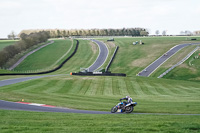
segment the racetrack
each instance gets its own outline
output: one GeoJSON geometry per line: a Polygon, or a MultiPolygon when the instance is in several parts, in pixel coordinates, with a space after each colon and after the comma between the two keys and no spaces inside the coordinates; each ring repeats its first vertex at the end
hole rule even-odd
{"type": "Polygon", "coordinates": [[[89,73],[90,72],[94,72],[94,71],[102,66],[106,60],[108,55],[108,49],[106,45],[106,44],[103,43],[103,42],[96,40],[90,40],[96,43],[98,45],[100,53],[99,51],[99,55],[95,62],[88,68],[89,73]]]}
{"type": "MultiPolygon", "coordinates": [[[[98,111],[91,111],[83,110],[79,110],[64,108],[55,107],[55,108],[44,107],[36,106],[27,105],[18,103],[4,101],[0,101],[0,109],[15,110],[21,110],[32,111],[49,112],[55,112],[72,113],[78,113],[95,114],[111,114],[110,112],[98,111]]],[[[135,114],[143,114],[160,115],[200,115],[200,114],[174,114],[158,113],[132,113],[135,114]]],[[[38,78],[47,77],[45,76],[36,76],[34,77],[30,77],[22,79],[21,78],[16,80],[15,78],[15,81],[20,82],[33,79],[38,78]]],[[[7,84],[8,86],[10,82],[11,84],[12,78],[9,82],[9,80],[6,81],[8,84],[7,84]]],[[[3,82],[0,82],[0,86],[2,83],[3,82]]],[[[51,76],[55,76],[57,75],[53,75],[51,76]]],[[[5,80],[4,79],[4,82],[5,84],[5,80]]],[[[14,85],[14,82],[13,83],[14,85]]]]}
{"type": "Polygon", "coordinates": [[[163,55],[160,57],[158,59],[148,66],[143,70],[136,75],[138,76],[143,76],[148,77],[160,66],[165,62],[172,56],[180,50],[185,47],[191,45],[196,45],[200,43],[190,43],[188,44],[183,44],[177,45],[172,48],[163,55]]]}
{"type": "MultiPolygon", "coordinates": [[[[102,111],[96,111],[80,110],[66,108],[52,107],[45,107],[34,105],[20,104],[22,103],[11,102],[0,100],[0,109],[7,110],[20,110],[27,111],[44,112],[52,112],[69,113],[74,113],[91,114],[122,114],[120,113],[114,113],[102,111]]],[[[150,115],[191,115],[195,116],[200,115],[200,114],[176,114],[160,113],[131,113],[133,114],[150,115]]]]}

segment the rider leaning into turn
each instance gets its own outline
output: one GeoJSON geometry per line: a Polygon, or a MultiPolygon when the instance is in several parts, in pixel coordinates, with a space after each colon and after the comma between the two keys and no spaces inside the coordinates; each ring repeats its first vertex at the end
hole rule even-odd
{"type": "Polygon", "coordinates": [[[127,101],[123,101],[123,106],[125,107],[126,104],[133,102],[132,98],[129,96],[124,97],[126,98],[121,98],[120,101],[122,100],[126,100],[127,101]]]}

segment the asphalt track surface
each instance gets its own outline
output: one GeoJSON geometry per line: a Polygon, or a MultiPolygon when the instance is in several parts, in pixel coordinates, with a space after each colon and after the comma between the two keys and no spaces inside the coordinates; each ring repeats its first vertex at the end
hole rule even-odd
{"type": "Polygon", "coordinates": [[[96,60],[88,69],[89,72],[94,72],[94,71],[102,66],[106,60],[108,55],[108,49],[106,45],[106,44],[103,43],[103,42],[96,40],[92,40],[94,39],[90,40],[94,42],[98,45],[99,49],[99,52],[100,50],[98,58],[96,60]]]}
{"type": "Polygon", "coordinates": [[[35,49],[27,54],[25,55],[17,61],[14,65],[9,68],[9,70],[12,70],[16,67],[26,58],[30,55],[34,53],[42,48],[43,48],[55,42],[52,40],[51,39],[50,43],[48,43],[39,47],[40,48],[35,49]]]}
{"type": "Polygon", "coordinates": [[[143,70],[140,72],[139,72],[137,76],[143,76],[148,77],[160,66],[165,62],[172,56],[180,50],[185,47],[191,45],[195,45],[200,44],[200,43],[190,43],[188,44],[183,44],[177,45],[173,47],[168,51],[165,53],[167,54],[165,54],[160,57],[155,61],[143,70]]]}
{"type": "MultiPolygon", "coordinates": [[[[30,80],[35,79],[46,77],[60,76],[58,75],[46,75],[42,76],[35,76],[29,77],[17,78],[13,79],[1,80],[0,83],[0,87],[13,84],[26,81],[30,80]]],[[[61,75],[63,75],[62,73],[61,75]]]]}
{"type": "MultiPolygon", "coordinates": [[[[68,113],[72,113],[89,114],[127,114],[125,113],[114,113],[102,111],[96,111],[80,110],[66,108],[52,107],[44,107],[32,105],[23,104],[19,103],[11,102],[0,100],[0,109],[5,110],[17,110],[26,111],[43,112],[53,112],[68,113]]],[[[191,115],[200,116],[200,114],[175,114],[159,113],[130,113],[132,114],[149,115],[189,115],[189,116],[191,115]]]]}

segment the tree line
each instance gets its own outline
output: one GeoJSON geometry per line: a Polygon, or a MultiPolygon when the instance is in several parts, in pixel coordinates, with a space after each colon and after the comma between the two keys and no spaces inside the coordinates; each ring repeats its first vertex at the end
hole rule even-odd
{"type": "Polygon", "coordinates": [[[26,50],[33,46],[38,44],[39,43],[46,42],[50,37],[49,32],[45,31],[41,31],[37,32],[28,34],[24,33],[20,34],[20,36],[21,40],[17,42],[13,45],[6,46],[1,52],[0,50],[0,67],[4,67],[3,66],[10,58],[12,58],[19,53],[21,53],[21,52],[26,50]]]}
{"type": "MultiPolygon", "coordinates": [[[[121,29],[73,29],[69,30],[59,29],[46,29],[45,32],[46,30],[49,34],[51,38],[69,37],[70,36],[147,36],[149,34],[147,30],[143,28],[123,28],[121,29]]],[[[25,30],[21,31],[20,35],[24,33],[27,34],[29,34],[33,32],[38,32],[43,30],[38,29],[40,30],[25,30]]]]}

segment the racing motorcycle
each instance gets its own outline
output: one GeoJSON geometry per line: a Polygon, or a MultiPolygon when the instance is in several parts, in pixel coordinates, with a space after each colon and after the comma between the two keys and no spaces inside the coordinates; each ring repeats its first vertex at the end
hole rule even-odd
{"type": "Polygon", "coordinates": [[[120,99],[120,103],[119,103],[111,109],[111,113],[119,112],[124,113],[122,112],[130,113],[134,110],[134,106],[138,105],[137,104],[137,102],[126,103],[124,108],[124,101],[123,103],[120,99]]]}

